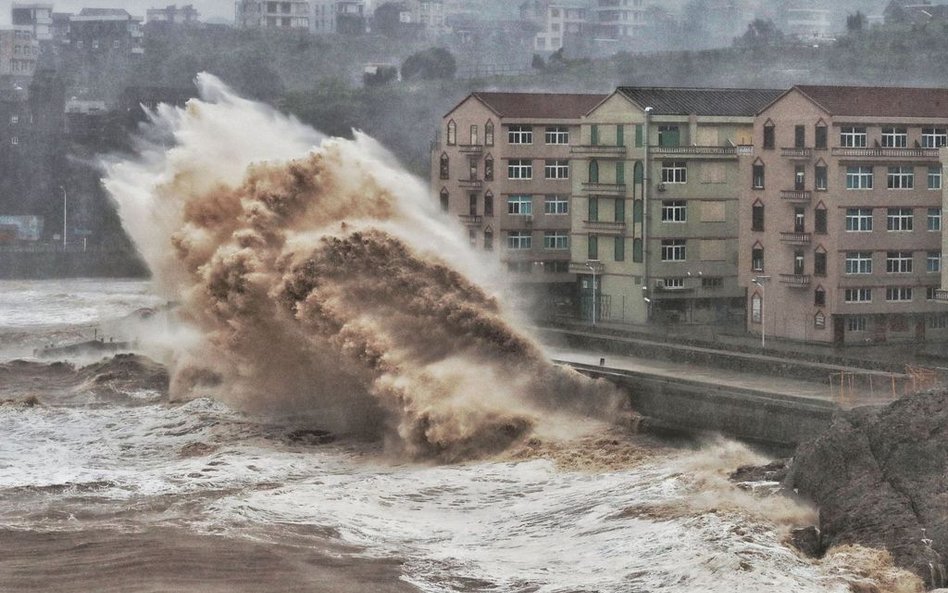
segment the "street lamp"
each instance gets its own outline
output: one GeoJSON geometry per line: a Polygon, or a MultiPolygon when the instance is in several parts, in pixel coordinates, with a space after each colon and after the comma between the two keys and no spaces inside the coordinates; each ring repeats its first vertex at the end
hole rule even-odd
{"type": "Polygon", "coordinates": [[[765,347],[765,297],[766,293],[765,288],[765,283],[770,280],[770,276],[756,276],[752,278],[752,283],[761,288],[761,345],[763,350],[765,347]]]}
{"type": "Polygon", "coordinates": [[[597,310],[597,280],[598,262],[590,262],[586,262],[585,267],[589,269],[592,273],[592,281],[593,285],[592,288],[593,292],[592,311],[592,325],[596,326],[597,310]]]}
{"type": "Polygon", "coordinates": [[[59,186],[63,194],[63,246],[65,250],[67,240],[66,236],[67,226],[67,194],[65,189],[63,186],[59,186]]]}

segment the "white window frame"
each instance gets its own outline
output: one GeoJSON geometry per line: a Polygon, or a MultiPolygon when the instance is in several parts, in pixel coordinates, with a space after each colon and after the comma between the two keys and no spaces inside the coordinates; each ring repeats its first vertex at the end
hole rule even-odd
{"type": "Polygon", "coordinates": [[[525,250],[532,249],[532,231],[509,231],[507,235],[507,250],[525,250]]]}
{"type": "Polygon", "coordinates": [[[939,166],[932,167],[928,167],[927,180],[927,186],[929,190],[942,190],[942,168],[939,166]]]}
{"type": "MultiPolygon", "coordinates": [[[[948,315],[944,314],[936,315],[928,317],[928,323],[927,325],[928,329],[938,330],[939,329],[948,329],[948,315]]],[[[933,298],[929,300],[935,300],[933,298]]]]}
{"type": "Polygon", "coordinates": [[[846,331],[851,332],[864,332],[868,331],[868,318],[865,316],[859,315],[861,316],[850,316],[846,317],[846,331]]]}
{"type": "Polygon", "coordinates": [[[661,241],[661,261],[666,262],[682,262],[686,261],[687,253],[687,241],[684,239],[665,239],[661,241]]]}
{"type": "Polygon", "coordinates": [[[10,118],[10,124],[13,125],[17,125],[19,122],[19,116],[17,115],[11,115],[10,118]]]}
{"type": "Polygon", "coordinates": [[[872,303],[872,288],[845,288],[843,292],[844,302],[849,303],[872,303]]]}
{"type": "Polygon", "coordinates": [[[929,128],[922,128],[921,144],[923,148],[940,148],[948,145],[948,128],[929,127],[929,128]]]}
{"type": "Polygon", "coordinates": [[[570,173],[570,167],[569,160],[546,160],[545,162],[544,171],[545,179],[564,180],[569,179],[570,173]]]}
{"type": "Polygon", "coordinates": [[[682,277],[675,277],[671,278],[663,278],[663,285],[665,289],[676,290],[685,289],[685,279],[682,277]]]}
{"type": "Polygon", "coordinates": [[[862,252],[846,252],[845,259],[845,273],[848,275],[857,275],[872,274],[872,268],[873,260],[871,251],[866,251],[862,252]]]}
{"type": "Polygon", "coordinates": [[[545,130],[545,143],[548,145],[569,145],[569,128],[564,126],[548,126],[545,130]]]}
{"type": "Polygon", "coordinates": [[[840,135],[840,146],[848,148],[863,148],[867,146],[868,142],[867,127],[857,126],[846,126],[841,128],[840,135]]]}
{"type": "Polygon", "coordinates": [[[845,221],[846,225],[846,232],[872,232],[873,228],[873,212],[871,208],[847,208],[845,221]]]}
{"type": "Polygon", "coordinates": [[[886,302],[909,302],[913,300],[914,293],[912,287],[886,287],[886,302]]]}
{"type": "Polygon", "coordinates": [[[926,257],[926,271],[930,273],[941,273],[941,262],[942,258],[941,251],[928,251],[926,257]]]}
{"type": "Polygon", "coordinates": [[[887,189],[909,190],[914,189],[914,167],[910,166],[889,166],[887,172],[887,189]]]}
{"type": "Polygon", "coordinates": [[[914,255],[912,251],[890,251],[886,253],[886,272],[890,274],[909,274],[913,272],[914,255]]]}
{"type": "Polygon", "coordinates": [[[569,197],[562,195],[546,195],[544,198],[544,214],[556,216],[569,215],[569,197]]]}
{"type": "Polygon", "coordinates": [[[882,128],[881,145],[884,148],[906,148],[908,144],[907,128],[895,126],[887,126],[882,128]]]}
{"type": "Polygon", "coordinates": [[[873,166],[848,166],[846,172],[846,190],[869,190],[873,189],[873,166]]]}
{"type": "Polygon", "coordinates": [[[942,229],[942,208],[928,208],[927,215],[927,230],[931,232],[940,232],[942,229]]]}
{"type": "Polygon", "coordinates": [[[532,180],[533,165],[532,160],[526,159],[512,159],[508,161],[508,179],[513,180],[532,180]]]}
{"type": "Polygon", "coordinates": [[[663,200],[661,208],[661,221],[664,223],[687,223],[687,202],[684,200],[663,200]]]}
{"type": "Polygon", "coordinates": [[[533,145],[533,127],[528,125],[516,124],[508,125],[508,132],[507,136],[508,140],[508,144],[517,145],[533,145]]]}
{"type": "Polygon", "coordinates": [[[914,228],[914,212],[912,208],[889,208],[887,211],[887,232],[912,232],[914,228]]]}
{"type": "Polygon", "coordinates": [[[667,184],[683,184],[687,183],[687,161],[663,161],[661,171],[661,182],[667,184]]]}
{"type": "Polygon", "coordinates": [[[553,250],[565,250],[569,249],[569,234],[565,231],[544,231],[544,249],[553,250]]]}
{"type": "Polygon", "coordinates": [[[532,195],[528,194],[515,194],[507,196],[507,214],[514,215],[528,216],[533,214],[532,203],[532,195]]]}

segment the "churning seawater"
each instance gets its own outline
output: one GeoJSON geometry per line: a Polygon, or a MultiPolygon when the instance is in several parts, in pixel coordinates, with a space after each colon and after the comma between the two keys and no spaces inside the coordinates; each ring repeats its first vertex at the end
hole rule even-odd
{"type": "MultiPolygon", "coordinates": [[[[242,583],[264,590],[383,590],[386,583],[424,591],[565,592],[847,591],[847,570],[803,558],[781,542],[787,525],[811,512],[783,500],[758,499],[728,483],[724,476],[739,464],[763,461],[741,445],[719,440],[697,451],[654,446],[651,453],[610,461],[608,447],[633,436],[613,430],[607,442],[578,442],[570,455],[582,457],[582,447],[598,448],[598,462],[583,468],[560,463],[564,449],[450,465],[405,463],[389,458],[377,444],[343,437],[331,442],[286,422],[261,421],[205,397],[174,404],[158,389],[95,391],[102,377],[74,384],[62,380],[58,366],[33,367],[28,378],[9,361],[0,375],[0,400],[36,397],[40,405],[0,404],[0,552],[0,590],[108,590],[119,581],[125,590],[150,591],[183,589],[206,591],[244,590],[242,583]],[[161,559],[163,549],[188,537],[202,538],[188,550],[188,562],[173,558],[143,567],[141,558],[161,559]],[[320,554],[288,565],[279,564],[310,549],[320,554]],[[274,554],[272,574],[262,566],[265,553],[274,554]],[[307,580],[307,575],[327,572],[337,576],[307,580]]],[[[136,333],[134,310],[159,304],[144,282],[78,280],[57,282],[0,282],[1,336],[56,333],[101,323],[136,333]]]]}

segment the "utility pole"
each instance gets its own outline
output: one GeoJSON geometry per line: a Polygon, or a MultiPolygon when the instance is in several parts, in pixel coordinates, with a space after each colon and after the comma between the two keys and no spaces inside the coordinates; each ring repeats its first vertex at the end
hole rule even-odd
{"type": "Polygon", "coordinates": [[[59,186],[63,194],[63,246],[65,251],[67,243],[67,234],[66,236],[67,228],[67,194],[65,189],[63,186],[59,186]]]}
{"type": "Polygon", "coordinates": [[[765,322],[765,306],[766,296],[765,283],[770,280],[770,276],[756,276],[752,278],[752,283],[761,288],[761,345],[763,350],[766,347],[765,340],[766,327],[765,322]]]}

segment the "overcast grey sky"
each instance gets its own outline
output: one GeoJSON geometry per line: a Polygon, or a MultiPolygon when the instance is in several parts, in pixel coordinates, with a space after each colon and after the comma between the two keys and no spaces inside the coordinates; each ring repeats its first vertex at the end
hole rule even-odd
{"type": "MultiPolygon", "coordinates": [[[[96,8],[124,8],[134,15],[144,17],[147,9],[167,6],[174,3],[180,6],[187,4],[193,4],[200,12],[203,18],[223,18],[233,22],[235,3],[231,0],[187,0],[183,1],[167,0],[51,0],[55,12],[77,12],[83,7],[96,8]]],[[[10,26],[10,8],[13,0],[0,0],[0,26],[10,26]]],[[[38,2],[50,2],[50,0],[34,0],[38,2]]],[[[33,0],[21,0],[27,2],[33,0]]]]}

